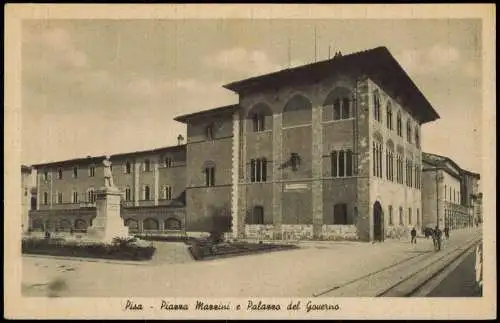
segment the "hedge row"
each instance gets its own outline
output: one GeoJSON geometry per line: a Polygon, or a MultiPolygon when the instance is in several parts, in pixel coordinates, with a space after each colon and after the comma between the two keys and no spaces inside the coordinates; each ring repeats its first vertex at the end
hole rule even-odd
{"type": "Polygon", "coordinates": [[[199,260],[216,258],[221,257],[243,255],[269,251],[285,250],[297,248],[297,246],[291,245],[268,244],[246,243],[241,242],[237,243],[229,243],[215,244],[195,242],[190,244],[189,249],[194,259],[199,260]]]}
{"type": "Polygon", "coordinates": [[[150,260],[155,252],[155,248],[149,244],[136,239],[117,239],[111,243],[84,241],[66,240],[62,238],[53,238],[47,239],[31,237],[22,239],[22,252],[28,254],[33,254],[57,256],[76,257],[97,258],[123,260],[150,260]]]}

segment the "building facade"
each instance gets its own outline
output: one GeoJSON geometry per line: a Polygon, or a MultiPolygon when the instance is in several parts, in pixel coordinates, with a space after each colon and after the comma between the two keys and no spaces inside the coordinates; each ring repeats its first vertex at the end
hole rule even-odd
{"type": "MultiPolygon", "coordinates": [[[[161,231],[173,227],[187,231],[231,231],[234,238],[279,239],[355,239],[370,241],[400,236],[423,225],[421,128],[424,124],[439,119],[438,114],[385,47],[342,56],[337,54],[333,59],[231,83],[223,86],[239,95],[239,103],[181,116],[174,119],[187,125],[187,143],[183,145],[156,150],[111,156],[115,184],[123,191],[122,217],[132,231],[161,231]]],[[[30,213],[31,227],[35,229],[79,229],[88,227],[95,213],[93,191],[102,185],[103,156],[37,165],[37,210],[30,213]]]]}
{"type": "MultiPolygon", "coordinates": [[[[122,202],[121,215],[131,232],[175,230],[179,230],[184,227],[185,219],[185,195],[186,167],[185,144],[176,146],[146,151],[122,154],[111,156],[112,168],[114,183],[122,192],[122,202]]],[[[105,156],[83,158],[51,163],[40,164],[32,166],[37,170],[36,190],[37,194],[37,203],[36,210],[30,212],[30,227],[34,230],[62,231],[77,230],[85,230],[92,224],[92,220],[96,215],[95,197],[94,192],[104,186],[103,175],[104,168],[102,164],[105,156]]]]}
{"type": "Polygon", "coordinates": [[[178,117],[174,120],[186,123],[188,128],[187,157],[188,161],[187,206],[187,219],[197,223],[207,222],[215,214],[231,214],[233,236],[269,239],[325,239],[348,238],[370,241],[405,233],[411,226],[421,226],[421,126],[440,117],[385,48],[371,50],[233,83],[224,86],[240,95],[238,104],[178,117]]]}
{"type": "Polygon", "coordinates": [[[479,223],[479,218],[482,218],[478,211],[479,207],[478,198],[479,194],[479,174],[473,173],[462,169],[450,158],[434,154],[427,153],[423,153],[423,184],[422,199],[424,216],[423,218],[424,226],[429,227],[434,227],[438,224],[441,229],[446,226],[452,230],[462,228],[471,227],[479,223]]]}

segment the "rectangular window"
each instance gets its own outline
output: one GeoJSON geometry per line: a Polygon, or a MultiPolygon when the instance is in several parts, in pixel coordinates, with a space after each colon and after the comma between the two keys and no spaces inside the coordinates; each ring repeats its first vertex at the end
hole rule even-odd
{"type": "Polygon", "coordinates": [[[353,161],[352,152],[351,150],[347,150],[346,155],[346,176],[352,176],[353,172],[353,161]]]}
{"type": "Polygon", "coordinates": [[[214,186],[215,186],[215,167],[208,167],[206,168],[205,169],[205,184],[207,187],[214,186]]]}
{"type": "Polygon", "coordinates": [[[60,167],[57,171],[58,177],[57,175],[58,179],[62,179],[63,177],[63,172],[61,168],[60,167]]]}
{"type": "Polygon", "coordinates": [[[334,151],[331,156],[332,170],[332,177],[337,177],[338,175],[338,156],[337,151],[334,151]]]}
{"type": "MultiPolygon", "coordinates": [[[[256,181],[256,160],[252,159],[250,163],[251,176],[251,181],[252,183],[256,181]]],[[[205,176],[208,176],[208,172],[207,175],[205,176]]],[[[207,182],[208,183],[208,180],[207,178],[207,182]]],[[[209,185],[207,184],[207,186],[209,185]]]]}
{"type": "Polygon", "coordinates": [[[417,219],[417,226],[420,226],[420,213],[418,207],[416,211],[417,219]]]}
{"type": "Polygon", "coordinates": [[[131,190],[128,186],[125,190],[125,199],[126,201],[130,201],[131,199],[131,190]]]}
{"type": "Polygon", "coordinates": [[[58,204],[62,204],[63,202],[63,194],[62,192],[58,192],[57,195],[57,202],[58,204]]]}
{"type": "Polygon", "coordinates": [[[171,187],[167,185],[165,188],[165,197],[167,200],[171,200],[172,198],[172,189],[171,187]]]}
{"type": "Polygon", "coordinates": [[[334,224],[339,224],[343,225],[348,224],[347,209],[347,204],[336,204],[334,207],[334,224]]]}
{"type": "Polygon", "coordinates": [[[126,162],[124,166],[124,173],[126,174],[130,174],[131,172],[131,164],[130,162],[126,162]]]}
{"type": "Polygon", "coordinates": [[[340,177],[344,177],[345,175],[345,158],[344,154],[345,155],[344,151],[340,150],[338,154],[339,154],[339,159],[338,172],[338,176],[340,177]]]}
{"type": "Polygon", "coordinates": [[[73,192],[73,196],[72,200],[73,204],[79,203],[78,202],[78,192],[74,191],[73,192]]]}
{"type": "Polygon", "coordinates": [[[408,219],[408,224],[411,225],[412,223],[412,210],[413,209],[409,208],[408,219]]]}
{"type": "Polygon", "coordinates": [[[388,208],[389,217],[388,219],[388,223],[389,225],[393,225],[393,213],[392,215],[393,210],[391,204],[388,208]]]}
{"type": "Polygon", "coordinates": [[[373,176],[377,176],[377,171],[376,154],[377,156],[376,151],[376,147],[374,142],[373,149],[373,176]]]}
{"type": "Polygon", "coordinates": [[[89,203],[94,203],[95,201],[95,196],[94,191],[93,189],[89,189],[87,194],[88,194],[87,198],[89,203]]]}
{"type": "Polygon", "coordinates": [[[46,205],[48,204],[48,194],[49,193],[45,192],[43,194],[43,204],[46,205]]]}
{"type": "Polygon", "coordinates": [[[403,209],[404,208],[400,207],[399,222],[400,225],[404,225],[404,220],[403,215],[404,217],[403,213],[403,209]]]}
{"type": "Polygon", "coordinates": [[[151,163],[149,159],[146,159],[144,162],[144,171],[146,172],[150,172],[151,170],[151,163]]]}
{"type": "Polygon", "coordinates": [[[260,182],[261,180],[261,161],[262,160],[258,159],[256,161],[256,178],[257,182],[260,182]]]}
{"type": "Polygon", "coordinates": [[[73,167],[73,178],[78,178],[78,167],[73,167]]]}
{"type": "Polygon", "coordinates": [[[262,180],[263,182],[267,181],[267,161],[266,159],[262,159],[262,180]]]}
{"type": "Polygon", "coordinates": [[[143,199],[147,201],[150,200],[150,187],[147,185],[146,184],[143,188],[143,199]]]}
{"type": "Polygon", "coordinates": [[[95,168],[94,166],[90,166],[89,169],[89,177],[94,177],[95,175],[95,168]]]}
{"type": "Polygon", "coordinates": [[[44,171],[43,174],[43,180],[48,180],[48,171],[44,171]]]}

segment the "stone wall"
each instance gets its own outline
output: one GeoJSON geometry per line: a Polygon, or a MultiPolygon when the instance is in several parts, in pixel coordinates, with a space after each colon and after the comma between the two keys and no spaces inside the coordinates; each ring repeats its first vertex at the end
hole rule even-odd
{"type": "Polygon", "coordinates": [[[355,225],[322,225],[321,230],[321,240],[358,240],[359,238],[357,229],[355,225]]]}

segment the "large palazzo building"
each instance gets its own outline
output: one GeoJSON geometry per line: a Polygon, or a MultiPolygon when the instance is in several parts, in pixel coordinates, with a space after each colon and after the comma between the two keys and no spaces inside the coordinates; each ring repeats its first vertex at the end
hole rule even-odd
{"type": "MultiPolygon", "coordinates": [[[[231,222],[227,227],[237,238],[283,239],[331,239],[344,238],[370,241],[403,234],[411,227],[422,227],[422,176],[421,126],[439,118],[436,111],[385,47],[378,48],[343,56],[338,54],[332,59],[231,83],[223,87],[240,95],[238,104],[207,110],[174,118],[187,126],[187,143],[155,150],[111,156],[115,183],[123,192],[122,216],[129,227],[136,231],[162,231],[167,230],[210,231],[225,219],[231,222]]],[[[35,165],[37,172],[36,209],[30,212],[31,228],[86,228],[95,214],[92,191],[102,186],[102,156],[35,165]]]]}

